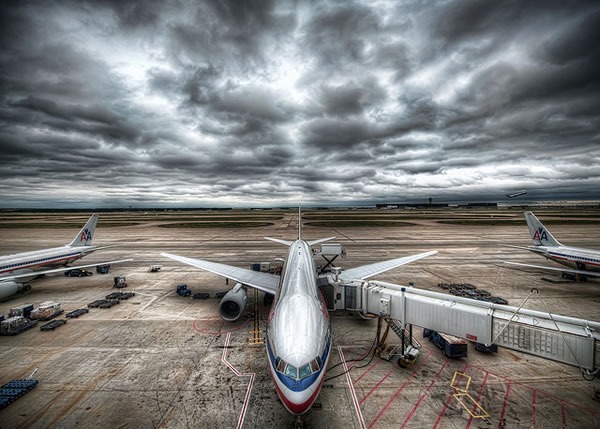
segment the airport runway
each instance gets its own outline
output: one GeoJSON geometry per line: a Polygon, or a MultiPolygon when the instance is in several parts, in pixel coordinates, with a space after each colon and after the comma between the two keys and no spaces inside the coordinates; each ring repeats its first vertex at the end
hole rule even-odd
{"type": "MultiPolygon", "coordinates": [[[[235,213],[220,212],[101,214],[94,245],[120,244],[85,257],[81,264],[130,257],[135,261],[111,268],[111,274],[72,279],[59,275],[33,281],[31,291],[0,303],[0,315],[19,304],[58,301],[68,312],[113,292],[112,276],[124,274],[135,297],[109,309],[94,309],[54,331],[42,332],[36,328],[14,337],[0,337],[0,384],[29,375],[36,367],[39,386],[0,412],[0,427],[78,427],[171,428],[188,427],[233,428],[294,427],[294,420],[279,402],[268,372],[264,346],[250,344],[254,320],[252,292],[245,316],[235,324],[221,321],[214,293],[229,290],[224,279],[158,256],[163,251],[248,267],[253,262],[272,261],[287,254],[287,248],[262,239],[263,235],[292,240],[297,234],[296,211],[252,214],[267,226],[237,228],[233,222],[250,221],[235,213]],[[175,286],[183,281],[195,292],[209,292],[212,297],[202,301],[176,295],[175,286]],[[217,215],[232,221],[226,227],[192,228],[190,222],[214,222],[217,215]],[[158,274],[147,271],[151,263],[164,266],[158,274]],[[179,223],[181,227],[163,227],[179,223]]],[[[329,373],[315,407],[302,420],[305,427],[324,428],[521,428],[600,428],[600,403],[591,398],[600,380],[585,381],[577,368],[508,350],[491,355],[481,354],[470,347],[468,359],[446,359],[432,343],[421,339],[421,328],[414,329],[424,347],[414,367],[405,369],[369,354],[377,322],[363,320],[348,312],[338,311],[331,314],[334,344],[329,373]],[[483,420],[471,416],[477,409],[471,404],[464,409],[453,395],[452,379],[468,392],[490,416],[483,420]]],[[[435,249],[439,254],[377,277],[381,280],[438,291],[437,282],[469,282],[507,300],[518,307],[534,287],[540,291],[527,301],[526,307],[600,322],[600,281],[547,283],[540,278],[558,278],[551,273],[525,272],[501,267],[500,260],[546,264],[544,260],[528,252],[500,246],[504,244],[529,245],[528,233],[521,211],[436,211],[414,214],[395,210],[368,214],[386,219],[401,219],[413,225],[400,227],[362,226],[304,227],[303,238],[314,239],[335,235],[346,248],[347,258],[335,262],[345,268],[435,249]],[[482,220],[465,224],[439,223],[457,218],[482,220]]],[[[13,227],[0,227],[0,255],[49,247],[69,242],[90,213],[33,215],[26,213],[0,217],[0,223],[14,223],[13,227]],[[39,225],[47,220],[52,224],[67,220],[75,225],[69,228],[39,225]]],[[[591,212],[586,222],[550,224],[553,235],[566,244],[600,249],[600,212],[591,212]]],[[[259,296],[261,328],[269,311],[259,296]]],[[[548,214],[566,218],[577,212],[554,212],[548,214]]],[[[366,213],[359,211],[350,215],[360,218],[366,213]]]]}

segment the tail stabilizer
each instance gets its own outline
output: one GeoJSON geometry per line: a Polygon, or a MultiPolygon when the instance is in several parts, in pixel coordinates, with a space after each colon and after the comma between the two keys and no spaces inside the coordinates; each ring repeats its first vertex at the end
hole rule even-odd
{"type": "Polygon", "coordinates": [[[309,241],[308,242],[309,246],[312,246],[318,244],[335,239],[336,238],[334,235],[333,237],[329,237],[315,240],[309,241]]]}
{"type": "Polygon", "coordinates": [[[98,218],[99,214],[93,213],[86,223],[78,233],[75,237],[72,242],[68,244],[69,247],[82,246],[91,246],[91,245],[95,231],[98,218]]]}
{"type": "Polygon", "coordinates": [[[263,237],[267,240],[272,241],[277,243],[282,244],[289,246],[291,246],[293,242],[291,241],[285,240],[269,237],[263,237]]]}
{"type": "Polygon", "coordinates": [[[532,212],[529,211],[524,213],[532,241],[535,246],[543,246],[554,247],[561,246],[561,243],[553,237],[553,236],[550,232],[539,220],[532,212]]]}

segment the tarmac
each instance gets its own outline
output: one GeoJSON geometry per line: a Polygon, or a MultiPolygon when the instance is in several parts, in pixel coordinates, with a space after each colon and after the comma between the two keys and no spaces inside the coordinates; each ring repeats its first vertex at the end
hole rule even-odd
{"type": "MultiPolygon", "coordinates": [[[[0,428],[26,427],[217,428],[313,427],[318,428],[530,428],[600,428],[600,403],[592,398],[600,386],[600,380],[585,381],[578,368],[505,349],[487,355],[470,348],[468,358],[448,359],[422,335],[420,326],[413,329],[423,347],[414,367],[404,368],[370,354],[376,331],[377,320],[363,320],[347,310],[331,312],[334,349],[322,391],[312,409],[298,421],[280,404],[270,378],[264,345],[252,344],[255,319],[263,330],[269,309],[261,295],[250,293],[245,315],[235,323],[223,322],[218,313],[219,300],[213,296],[234,286],[223,278],[159,256],[162,251],[250,268],[252,262],[270,262],[287,255],[287,247],[262,239],[266,236],[295,240],[297,233],[297,211],[101,213],[93,244],[100,246],[118,244],[80,259],[74,265],[129,258],[134,261],[113,266],[109,274],[77,278],[55,275],[33,280],[31,290],[0,303],[0,315],[21,304],[59,301],[67,313],[113,292],[113,275],[123,275],[135,296],[107,309],[94,308],[52,331],[42,332],[37,327],[14,337],[0,337],[0,385],[36,372],[37,387],[0,411],[0,428]],[[208,292],[211,297],[204,300],[176,295],[176,284],[185,282],[193,292],[208,292]],[[158,273],[149,272],[151,264],[163,265],[158,273]]],[[[551,265],[528,251],[502,246],[508,244],[527,246],[530,242],[522,212],[514,210],[462,210],[401,211],[319,211],[330,226],[303,226],[303,238],[311,240],[335,235],[347,253],[334,264],[345,268],[437,249],[438,254],[375,277],[379,280],[442,292],[438,282],[471,283],[518,306],[533,292],[523,307],[600,322],[600,279],[581,283],[561,280],[558,273],[508,269],[501,260],[551,265]],[[368,225],[371,218],[390,222],[390,226],[368,225]],[[393,222],[402,220],[410,225],[394,226],[393,222]],[[335,218],[355,219],[350,225],[335,218]]],[[[1,213],[0,218],[0,255],[63,245],[69,242],[90,213],[1,213]]],[[[541,220],[556,220],[546,225],[563,244],[598,249],[600,211],[554,210],[535,212],[541,220]]],[[[306,212],[305,224],[315,221],[316,212],[306,212]]]]}

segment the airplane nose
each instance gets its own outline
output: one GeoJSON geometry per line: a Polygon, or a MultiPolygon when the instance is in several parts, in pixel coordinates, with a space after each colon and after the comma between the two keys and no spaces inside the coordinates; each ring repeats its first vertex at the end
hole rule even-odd
{"type": "Polygon", "coordinates": [[[284,403],[286,407],[291,413],[299,415],[307,412],[316,398],[318,394],[320,389],[316,389],[314,392],[308,389],[303,391],[297,392],[290,392],[286,395],[281,395],[284,403]]]}

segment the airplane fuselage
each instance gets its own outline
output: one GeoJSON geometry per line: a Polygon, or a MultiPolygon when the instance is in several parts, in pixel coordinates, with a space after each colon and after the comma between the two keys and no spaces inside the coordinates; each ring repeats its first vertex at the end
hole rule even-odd
{"type": "Polygon", "coordinates": [[[533,252],[534,252],[565,266],[579,270],[594,271],[600,271],[600,251],[589,249],[566,246],[532,246],[528,248],[533,252]]]}
{"type": "Polygon", "coordinates": [[[272,377],[278,394],[285,407],[292,413],[298,415],[305,413],[311,406],[320,392],[331,350],[331,331],[328,311],[321,293],[317,285],[316,269],[309,244],[302,240],[297,240],[291,245],[277,295],[269,315],[266,334],[266,348],[272,377]]]}
{"type": "Polygon", "coordinates": [[[0,278],[3,276],[28,271],[35,271],[44,268],[49,268],[66,265],[84,256],[95,249],[91,246],[62,246],[53,248],[10,255],[0,257],[0,278]]]}

